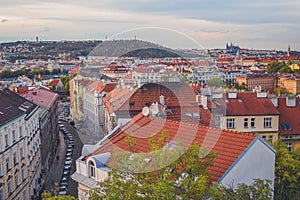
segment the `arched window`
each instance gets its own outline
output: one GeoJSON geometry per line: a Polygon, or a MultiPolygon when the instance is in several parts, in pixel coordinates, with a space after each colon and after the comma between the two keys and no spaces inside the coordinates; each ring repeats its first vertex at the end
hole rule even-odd
{"type": "Polygon", "coordinates": [[[90,161],[89,161],[88,165],[89,175],[90,178],[95,178],[95,166],[94,162],[90,161]]]}

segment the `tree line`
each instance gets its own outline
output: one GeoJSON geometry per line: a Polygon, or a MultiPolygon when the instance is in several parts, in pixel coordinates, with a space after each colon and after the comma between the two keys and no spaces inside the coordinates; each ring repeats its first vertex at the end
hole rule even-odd
{"type": "Polygon", "coordinates": [[[50,72],[49,70],[38,70],[26,69],[24,70],[18,70],[14,71],[8,70],[4,70],[1,72],[0,73],[0,79],[9,78],[17,78],[17,77],[25,75],[25,76],[32,77],[40,75],[57,75],[62,73],[63,72],[59,69],[54,69],[50,72]]]}

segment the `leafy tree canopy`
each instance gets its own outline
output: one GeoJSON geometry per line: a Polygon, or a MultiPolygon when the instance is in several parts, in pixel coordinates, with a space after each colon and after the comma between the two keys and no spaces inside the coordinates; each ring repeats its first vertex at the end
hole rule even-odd
{"type": "Polygon", "coordinates": [[[279,140],[275,143],[271,145],[276,149],[275,175],[275,180],[274,191],[275,199],[282,200],[296,199],[300,199],[300,151],[299,149],[293,153],[289,152],[286,144],[283,141],[279,140]]]}
{"type": "Polygon", "coordinates": [[[224,86],[224,82],[219,78],[213,78],[211,79],[206,81],[206,84],[211,87],[223,87],[224,86]]]}

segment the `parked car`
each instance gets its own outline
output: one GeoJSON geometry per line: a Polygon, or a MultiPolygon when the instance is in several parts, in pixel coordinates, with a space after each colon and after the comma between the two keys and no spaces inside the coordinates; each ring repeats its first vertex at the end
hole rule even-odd
{"type": "Polygon", "coordinates": [[[61,181],[60,184],[60,186],[68,186],[68,182],[66,181],[61,181]]]}

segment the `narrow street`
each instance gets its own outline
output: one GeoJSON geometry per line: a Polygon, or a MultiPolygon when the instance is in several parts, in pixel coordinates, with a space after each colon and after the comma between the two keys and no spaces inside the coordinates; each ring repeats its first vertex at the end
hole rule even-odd
{"type": "Polygon", "coordinates": [[[46,190],[51,192],[53,195],[54,190],[57,190],[58,188],[61,177],[63,171],[65,159],[66,149],[66,141],[64,140],[64,136],[62,132],[60,130],[59,134],[60,142],[57,148],[57,151],[51,168],[46,181],[45,188],[46,190]],[[56,184],[57,186],[57,187],[55,186],[56,184]]]}
{"type": "MultiPolygon", "coordinates": [[[[58,191],[58,188],[62,174],[64,166],[65,160],[66,150],[67,144],[67,140],[64,139],[64,134],[60,131],[59,135],[60,139],[60,143],[59,143],[53,164],[50,170],[48,178],[46,181],[45,189],[53,194],[55,190],[58,191]]],[[[76,168],[76,159],[80,157],[81,155],[81,150],[83,145],[79,137],[75,128],[71,125],[65,122],[62,123],[68,131],[72,134],[74,141],[73,157],[72,159],[71,170],[70,175],[71,175],[75,172],[76,168]]],[[[78,185],[75,181],[70,178],[69,179],[68,190],[67,194],[77,197],[78,195],[77,187],[78,185]]]]}

